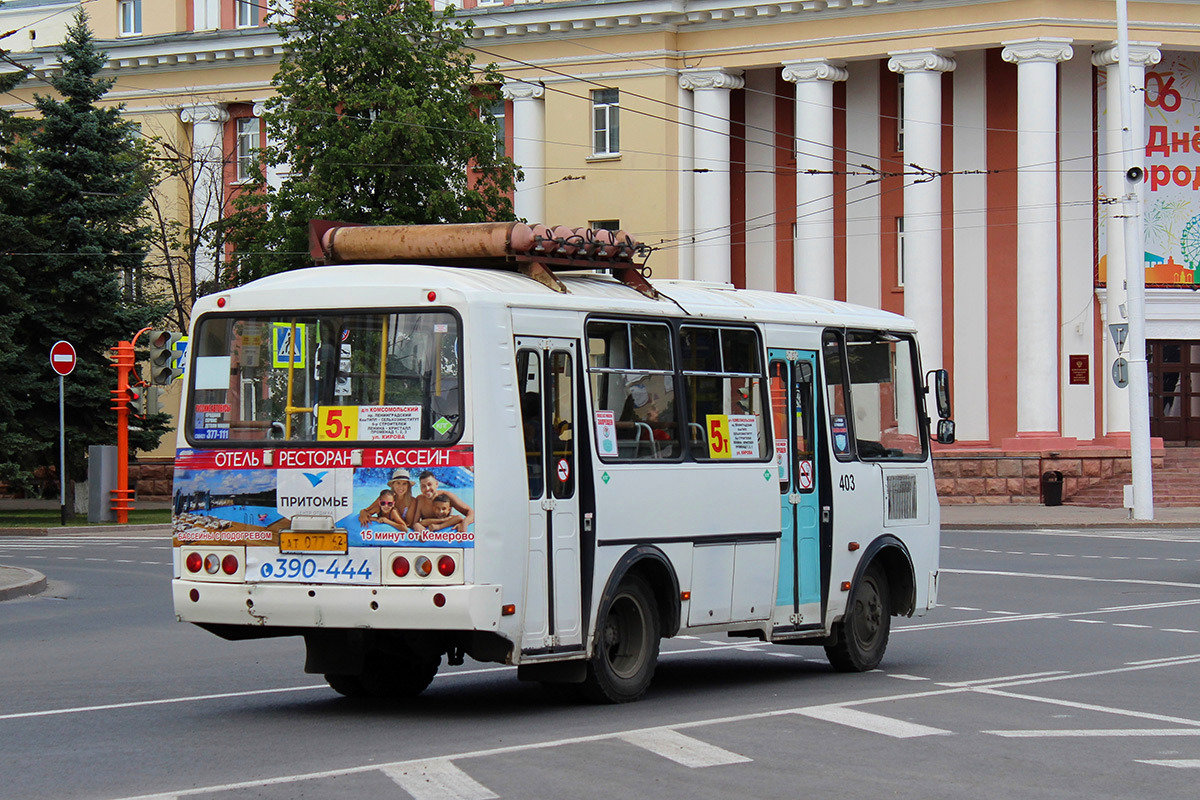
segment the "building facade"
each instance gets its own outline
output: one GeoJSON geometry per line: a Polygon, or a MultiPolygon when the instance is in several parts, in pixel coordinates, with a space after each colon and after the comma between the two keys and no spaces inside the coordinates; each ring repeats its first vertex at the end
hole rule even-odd
{"type": "MultiPolygon", "coordinates": [[[[1119,354],[1108,329],[1126,310],[1124,254],[1119,197],[1124,193],[1113,0],[816,0],[748,3],[735,0],[638,0],[522,3],[466,1],[458,16],[473,22],[476,60],[495,63],[506,77],[503,106],[490,110],[524,176],[514,197],[517,215],[534,222],[624,227],[658,248],[648,263],[653,273],[840,299],[903,313],[919,322],[924,365],[950,369],[960,442],[940,451],[943,496],[967,501],[1038,501],[1038,476],[1047,467],[1066,466],[1067,490],[1128,467],[1129,390],[1117,388],[1109,373],[1119,354]]],[[[1131,83],[1141,88],[1133,130],[1147,170],[1143,185],[1152,433],[1168,445],[1200,443],[1200,302],[1195,275],[1200,259],[1200,13],[1190,0],[1130,1],[1131,83]]],[[[111,95],[147,128],[172,136],[208,169],[177,200],[214,215],[237,182],[238,155],[267,135],[258,116],[278,59],[279,40],[256,1],[194,0],[144,4],[135,0],[96,0],[87,6],[118,82],[111,95]]],[[[75,3],[12,0],[0,16],[42,16],[75,3]]],[[[54,50],[40,32],[21,56],[41,70],[54,69],[54,50]]]]}

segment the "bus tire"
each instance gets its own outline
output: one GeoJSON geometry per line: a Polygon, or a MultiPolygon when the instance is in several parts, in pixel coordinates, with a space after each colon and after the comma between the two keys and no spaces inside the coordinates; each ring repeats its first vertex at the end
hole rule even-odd
{"type": "Polygon", "coordinates": [[[864,672],[875,668],[881,661],[889,639],[891,612],[886,574],[877,561],[869,566],[860,579],[851,598],[849,606],[842,620],[834,625],[834,642],[825,646],[826,654],[832,666],[839,672],[864,672]]]}
{"type": "Polygon", "coordinates": [[[364,660],[362,671],[353,675],[325,674],[326,680],[335,691],[347,697],[361,697],[368,696],[389,699],[403,699],[417,696],[432,682],[440,665],[440,656],[425,656],[412,652],[396,654],[375,651],[367,654],[364,660]]]}
{"type": "Polygon", "coordinates": [[[636,700],[644,694],[650,684],[656,665],[660,642],[660,620],[653,591],[642,577],[634,574],[625,577],[600,617],[593,654],[588,663],[586,679],[580,688],[585,698],[596,703],[622,703],[636,700]]]}

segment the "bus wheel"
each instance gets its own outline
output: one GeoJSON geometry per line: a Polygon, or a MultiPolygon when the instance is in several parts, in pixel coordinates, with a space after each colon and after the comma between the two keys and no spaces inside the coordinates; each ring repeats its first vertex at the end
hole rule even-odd
{"type": "Polygon", "coordinates": [[[348,697],[370,696],[391,699],[413,698],[427,688],[434,678],[440,665],[440,656],[424,656],[408,651],[401,653],[387,653],[376,651],[366,655],[362,671],[355,675],[325,675],[326,680],[334,690],[348,697]]]}
{"type": "Polygon", "coordinates": [[[635,700],[642,696],[650,684],[656,665],[660,641],[660,623],[654,595],[643,578],[630,574],[624,579],[600,620],[594,652],[588,664],[586,680],[581,687],[586,698],[596,703],[621,703],[635,700]]]}
{"type": "Polygon", "coordinates": [[[843,620],[835,625],[834,634],[835,643],[825,646],[827,656],[834,669],[843,672],[860,672],[874,669],[881,661],[889,639],[891,614],[886,576],[878,563],[872,563],[864,573],[855,590],[843,620]]]}

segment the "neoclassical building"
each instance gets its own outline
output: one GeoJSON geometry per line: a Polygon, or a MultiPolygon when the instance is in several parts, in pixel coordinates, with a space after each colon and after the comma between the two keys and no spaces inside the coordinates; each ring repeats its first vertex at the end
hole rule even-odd
{"type": "MultiPolygon", "coordinates": [[[[904,313],[919,322],[925,365],[950,369],[960,443],[942,451],[944,492],[967,500],[1037,499],[1037,476],[1048,464],[1068,465],[1068,490],[1120,468],[1129,451],[1129,390],[1117,388],[1109,373],[1119,354],[1107,327],[1128,313],[1120,197],[1124,192],[1113,0],[809,0],[747,3],[736,0],[649,0],[526,2],[466,0],[458,15],[473,22],[475,57],[505,74],[504,105],[489,110],[524,176],[513,197],[518,215],[532,221],[624,227],[657,248],[648,263],[653,273],[834,298],[904,313]]],[[[1146,304],[1152,434],[1169,444],[1200,443],[1200,192],[1200,11],[1191,0],[1130,1],[1131,83],[1140,88],[1133,130],[1144,165],[1146,304]]],[[[278,57],[279,41],[253,1],[193,0],[146,4],[131,32],[133,0],[94,0],[87,5],[118,81],[111,98],[126,103],[130,114],[185,141],[199,163],[224,164],[194,185],[192,203],[221,212],[199,194],[236,185],[238,157],[266,135],[257,117],[278,57]]],[[[74,2],[11,0],[0,17],[37,16],[74,2]]],[[[40,34],[23,55],[41,69],[53,69],[55,54],[40,34]]]]}

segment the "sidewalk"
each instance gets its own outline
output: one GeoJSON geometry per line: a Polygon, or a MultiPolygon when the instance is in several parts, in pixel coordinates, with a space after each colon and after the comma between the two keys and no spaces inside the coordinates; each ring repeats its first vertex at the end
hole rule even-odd
{"type": "Polygon", "coordinates": [[[1064,528],[1131,530],[1200,528],[1200,507],[1155,507],[1153,520],[1130,520],[1129,510],[1122,508],[1101,508],[1067,505],[1049,507],[1031,504],[975,505],[943,505],[940,510],[943,529],[968,530],[1004,530],[1064,528]]]}

